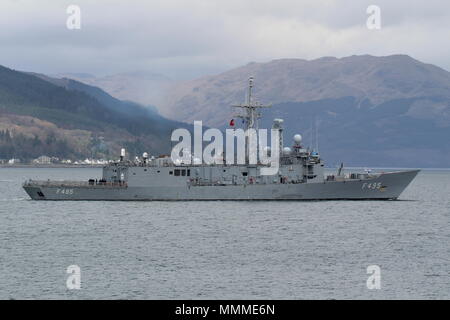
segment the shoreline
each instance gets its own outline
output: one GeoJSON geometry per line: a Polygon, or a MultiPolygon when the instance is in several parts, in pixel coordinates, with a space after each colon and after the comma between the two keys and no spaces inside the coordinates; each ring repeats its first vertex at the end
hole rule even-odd
{"type": "Polygon", "coordinates": [[[76,165],[64,164],[41,164],[43,165],[35,164],[16,164],[12,165],[4,164],[0,164],[0,168],[101,168],[106,165],[96,165],[80,164],[76,165]]]}
{"type": "MultiPolygon", "coordinates": [[[[76,164],[78,165],[70,164],[40,164],[42,165],[36,164],[16,164],[12,165],[6,164],[0,164],[0,168],[84,168],[82,169],[89,168],[102,168],[106,165],[94,164],[76,164]]],[[[344,171],[346,169],[354,170],[370,168],[372,170],[410,170],[417,169],[425,171],[449,171],[450,168],[432,168],[434,167],[426,168],[402,167],[352,167],[344,167],[344,171]]],[[[325,169],[330,170],[335,170],[335,167],[325,167],[325,169]]]]}

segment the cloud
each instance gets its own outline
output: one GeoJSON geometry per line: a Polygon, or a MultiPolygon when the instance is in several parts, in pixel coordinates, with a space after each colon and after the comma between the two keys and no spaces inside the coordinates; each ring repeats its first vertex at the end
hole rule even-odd
{"type": "Polygon", "coordinates": [[[386,55],[396,53],[404,53],[426,62],[433,63],[450,70],[450,18],[450,3],[435,0],[421,1],[390,1],[384,0],[366,1],[318,0],[312,1],[290,0],[166,0],[162,1],[116,0],[89,1],[85,0],[58,1],[4,0],[0,3],[0,64],[19,69],[49,73],[70,72],[86,72],[98,74],[108,74],[133,70],[145,70],[163,73],[176,78],[188,78],[221,71],[253,61],[263,61],[282,58],[299,58],[312,59],[324,56],[345,56],[355,54],[386,55]],[[67,8],[71,3],[81,6],[82,30],[70,30],[66,28],[67,8]],[[382,30],[370,30],[366,28],[367,8],[371,3],[381,7],[382,30]]]}

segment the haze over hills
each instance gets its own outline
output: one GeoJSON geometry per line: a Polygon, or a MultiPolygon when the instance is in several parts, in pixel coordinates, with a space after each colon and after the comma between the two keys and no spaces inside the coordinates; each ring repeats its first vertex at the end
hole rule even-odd
{"type": "Polygon", "coordinates": [[[126,147],[131,154],[141,154],[144,150],[154,154],[170,151],[170,134],[174,128],[187,127],[184,124],[166,119],[153,111],[132,102],[121,101],[112,97],[100,89],[69,79],[55,79],[43,75],[20,72],[0,66],[0,158],[7,159],[13,157],[28,159],[43,155],[74,158],[85,157],[113,157],[121,147],[126,147]]]}
{"type": "Polygon", "coordinates": [[[264,112],[266,117],[263,126],[270,127],[271,118],[282,117],[286,122],[286,143],[291,143],[290,138],[296,131],[304,134],[306,144],[315,144],[315,130],[311,125],[317,123],[319,130],[320,151],[330,166],[342,161],[349,165],[370,166],[450,167],[450,73],[436,66],[423,63],[405,55],[378,57],[364,55],[341,58],[326,57],[310,61],[299,59],[282,59],[264,63],[253,63],[219,74],[177,84],[166,98],[165,103],[159,106],[159,110],[167,117],[188,122],[199,120],[210,126],[224,127],[234,115],[229,105],[243,102],[246,94],[247,81],[250,75],[255,78],[254,92],[258,101],[273,104],[273,108],[264,112]]]}
{"type": "Polygon", "coordinates": [[[150,105],[153,106],[161,104],[168,89],[173,85],[174,81],[163,75],[155,73],[140,71],[136,71],[134,72],[129,72],[97,77],[93,75],[85,73],[61,73],[54,76],[56,78],[69,78],[75,80],[100,88],[117,99],[133,101],[146,106],[150,105]]]}

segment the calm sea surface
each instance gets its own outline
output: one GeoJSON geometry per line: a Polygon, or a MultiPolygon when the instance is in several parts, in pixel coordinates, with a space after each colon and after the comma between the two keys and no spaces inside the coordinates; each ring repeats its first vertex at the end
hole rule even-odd
{"type": "Polygon", "coordinates": [[[379,299],[450,299],[450,171],[426,171],[419,174],[398,201],[248,202],[32,202],[20,186],[26,178],[55,179],[86,179],[100,176],[101,169],[62,169],[0,168],[0,299],[7,299],[286,299],[352,299],[356,298],[379,299]],[[368,265],[378,265],[381,269],[381,290],[369,290],[366,285],[368,265]],[[67,290],[68,265],[78,265],[81,269],[81,290],[67,290]]]}

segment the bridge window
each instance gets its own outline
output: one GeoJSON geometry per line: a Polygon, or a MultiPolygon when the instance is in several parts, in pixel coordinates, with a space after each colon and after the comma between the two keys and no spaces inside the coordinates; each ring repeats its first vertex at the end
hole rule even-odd
{"type": "Polygon", "coordinates": [[[173,175],[173,171],[169,171],[169,175],[173,175]]]}
{"type": "Polygon", "coordinates": [[[181,172],[182,176],[186,176],[186,170],[182,169],[184,170],[181,170],[181,172]]]}
{"type": "Polygon", "coordinates": [[[175,169],[174,172],[175,177],[176,176],[180,176],[180,169],[175,169]]]}

